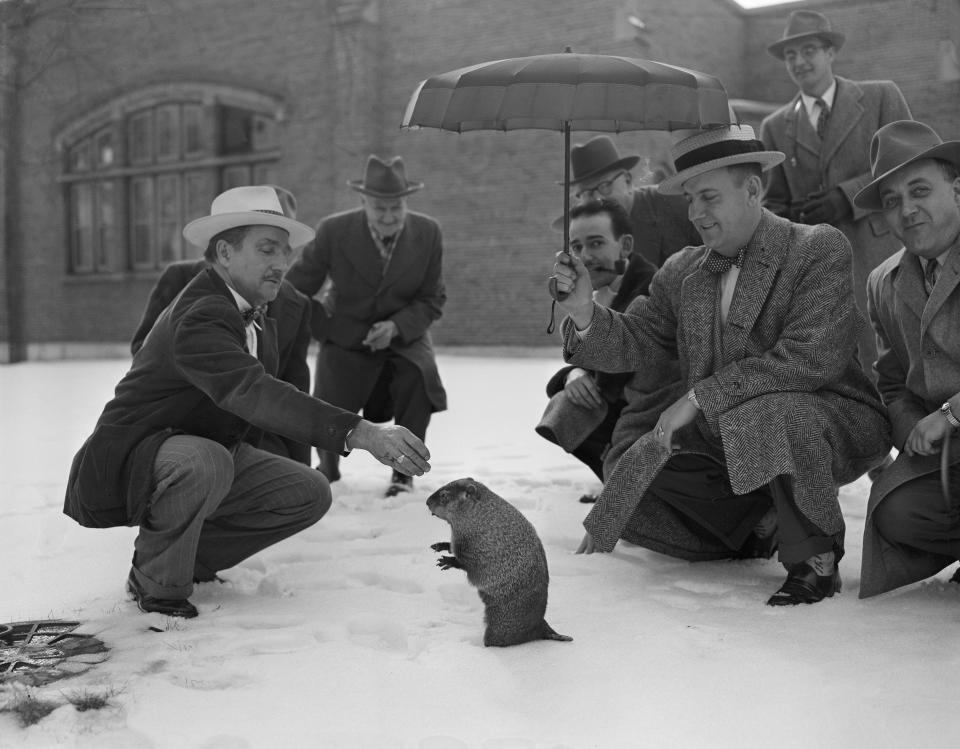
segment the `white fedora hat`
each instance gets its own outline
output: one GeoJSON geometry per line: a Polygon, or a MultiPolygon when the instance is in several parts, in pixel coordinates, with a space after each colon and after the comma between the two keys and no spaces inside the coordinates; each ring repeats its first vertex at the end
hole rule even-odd
{"type": "Polygon", "coordinates": [[[783,162],[786,156],[780,151],[766,151],[761,141],[756,139],[753,129],[748,125],[730,125],[724,127],[702,130],[681,139],[672,146],[671,155],[677,173],[664,179],[658,187],[660,193],[677,195],[683,193],[682,186],[687,180],[711,170],[739,164],[756,163],[765,171],[783,162]]]}
{"type": "Polygon", "coordinates": [[[273,186],[244,186],[230,189],[217,196],[212,202],[210,215],[193,220],[184,227],[182,234],[191,243],[205,248],[213,237],[226,230],[240,226],[261,225],[278,227],[288,232],[290,247],[298,247],[313,239],[316,233],[312,228],[285,215],[278,193],[273,186]]]}

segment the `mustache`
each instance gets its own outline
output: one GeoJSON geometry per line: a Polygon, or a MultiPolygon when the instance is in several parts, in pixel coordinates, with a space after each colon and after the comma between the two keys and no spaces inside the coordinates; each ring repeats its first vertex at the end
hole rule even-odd
{"type": "Polygon", "coordinates": [[[584,263],[588,271],[594,273],[608,273],[616,275],[622,274],[626,270],[627,264],[627,260],[619,259],[614,262],[613,267],[598,264],[584,263]]]}

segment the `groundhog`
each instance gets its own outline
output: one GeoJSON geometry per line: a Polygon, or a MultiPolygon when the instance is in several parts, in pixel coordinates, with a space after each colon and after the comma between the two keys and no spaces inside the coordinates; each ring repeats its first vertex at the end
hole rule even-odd
{"type": "Polygon", "coordinates": [[[484,646],[508,646],[541,639],[572,641],[571,637],[557,634],[544,619],[549,578],[544,549],[532,524],[514,507],[481,483],[469,477],[450,482],[427,498],[427,505],[432,514],[447,521],[453,530],[451,542],[439,542],[430,546],[435,552],[450,551],[452,556],[441,556],[436,564],[444,570],[454,567],[466,570],[469,582],[477,588],[485,607],[484,646]]]}

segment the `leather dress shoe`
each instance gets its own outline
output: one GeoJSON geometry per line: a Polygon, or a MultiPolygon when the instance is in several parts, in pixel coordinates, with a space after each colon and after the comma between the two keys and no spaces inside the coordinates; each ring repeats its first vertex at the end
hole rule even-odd
{"type": "Polygon", "coordinates": [[[139,609],[145,613],[158,613],[168,616],[187,618],[193,618],[198,616],[198,609],[186,599],[165,599],[157,598],[146,593],[139,585],[132,571],[127,579],[127,591],[137,603],[139,609]]]}
{"type": "Polygon", "coordinates": [[[948,582],[960,584],[960,568],[958,568],[948,582]]]}
{"type": "Polygon", "coordinates": [[[816,603],[839,592],[842,584],[839,572],[839,567],[835,566],[833,572],[828,575],[818,575],[812,566],[807,562],[802,562],[792,567],[783,586],[767,600],[767,605],[776,606],[785,606],[816,603]]]}
{"type": "Polygon", "coordinates": [[[579,503],[590,504],[596,503],[598,499],[598,495],[594,494],[583,494],[579,499],[579,503]]]}
{"type": "Polygon", "coordinates": [[[390,485],[385,493],[384,497],[392,497],[404,492],[408,492],[412,490],[413,486],[413,477],[406,475],[394,470],[392,473],[390,485]]]}

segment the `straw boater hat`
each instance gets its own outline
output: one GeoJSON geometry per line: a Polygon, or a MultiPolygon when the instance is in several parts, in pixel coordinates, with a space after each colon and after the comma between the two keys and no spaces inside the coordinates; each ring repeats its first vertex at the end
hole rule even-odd
{"type": "Polygon", "coordinates": [[[609,136],[601,135],[593,138],[583,144],[575,144],[571,149],[570,157],[571,165],[571,173],[570,184],[573,185],[588,180],[605,172],[619,169],[630,170],[640,161],[640,155],[621,157],[613,141],[609,136]]]}
{"type": "Polygon", "coordinates": [[[405,174],[405,169],[402,157],[397,156],[387,162],[374,155],[369,155],[363,180],[353,180],[346,182],[349,186],[360,193],[374,197],[393,198],[405,196],[417,191],[423,187],[423,183],[408,181],[405,174]]]}
{"type": "Polygon", "coordinates": [[[843,33],[832,30],[830,22],[825,16],[818,12],[807,10],[798,10],[791,13],[786,27],[780,40],[768,46],[768,51],[776,58],[783,60],[784,56],[783,48],[789,43],[816,37],[825,39],[833,47],[838,50],[844,43],[846,37],[843,33]]]}
{"type": "Polygon", "coordinates": [[[780,151],[766,151],[762,143],[756,139],[752,127],[745,125],[731,125],[697,132],[674,143],[671,154],[677,173],[663,180],[658,188],[661,193],[677,195],[683,193],[682,185],[691,178],[715,169],[741,164],[759,163],[764,172],[781,163],[785,157],[780,151]]]}
{"type": "Polygon", "coordinates": [[[261,225],[278,227],[288,232],[290,247],[298,247],[313,239],[316,234],[312,228],[285,215],[277,192],[271,185],[234,187],[220,194],[212,201],[210,215],[193,220],[184,227],[182,234],[190,243],[206,248],[211,238],[226,230],[242,226],[261,225]]]}
{"type": "Polygon", "coordinates": [[[880,183],[895,172],[910,164],[923,159],[939,159],[950,162],[960,168],[960,141],[942,141],[935,131],[923,123],[910,120],[889,123],[878,130],[873,136],[870,147],[871,171],[874,179],[855,195],[853,201],[857,207],[867,210],[881,210],[880,183]]]}

